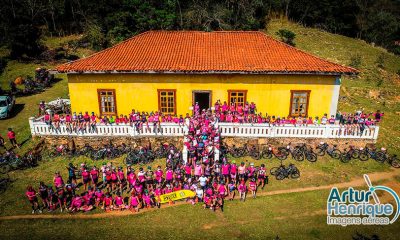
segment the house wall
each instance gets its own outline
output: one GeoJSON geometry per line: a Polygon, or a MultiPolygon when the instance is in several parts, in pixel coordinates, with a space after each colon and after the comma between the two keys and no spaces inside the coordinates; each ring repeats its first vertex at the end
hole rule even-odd
{"type": "Polygon", "coordinates": [[[158,96],[157,89],[176,89],[177,114],[186,114],[192,104],[192,90],[212,90],[212,104],[219,99],[223,102],[228,100],[228,90],[247,90],[247,101],[256,103],[258,112],[266,113],[277,116],[288,116],[290,105],[291,90],[310,90],[308,116],[320,116],[326,113],[330,114],[332,109],[336,109],[337,101],[338,79],[334,76],[312,75],[256,75],[234,74],[197,75],[175,74],[68,74],[68,80],[72,111],[77,112],[93,111],[98,115],[99,109],[97,89],[115,89],[118,114],[128,114],[133,109],[148,112],[158,110],[158,96]]]}

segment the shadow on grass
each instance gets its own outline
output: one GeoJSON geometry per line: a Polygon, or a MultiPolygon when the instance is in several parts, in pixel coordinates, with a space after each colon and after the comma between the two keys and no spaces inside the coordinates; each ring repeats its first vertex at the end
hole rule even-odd
{"type": "Polygon", "coordinates": [[[14,105],[14,107],[11,112],[9,116],[9,118],[13,118],[15,117],[24,109],[25,105],[25,104],[18,103],[14,105]]]}

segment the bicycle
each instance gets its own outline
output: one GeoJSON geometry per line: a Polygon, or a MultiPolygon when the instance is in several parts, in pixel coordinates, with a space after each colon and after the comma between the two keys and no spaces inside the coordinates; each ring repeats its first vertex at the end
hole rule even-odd
{"type": "Polygon", "coordinates": [[[289,177],[293,179],[296,179],[300,177],[300,172],[296,166],[294,164],[290,163],[288,167],[284,167],[286,166],[282,164],[282,160],[281,163],[279,167],[274,167],[270,169],[270,173],[275,176],[277,180],[282,180],[289,177]]]}
{"type": "Polygon", "coordinates": [[[238,150],[241,151],[241,152],[243,156],[249,156],[256,160],[258,160],[262,157],[261,156],[259,149],[254,145],[249,146],[246,144],[245,143],[243,147],[238,150]]]}
{"type": "Polygon", "coordinates": [[[326,154],[328,154],[331,158],[338,159],[340,158],[341,152],[341,151],[337,149],[337,145],[333,145],[333,146],[330,150],[328,145],[329,144],[321,142],[316,148],[316,154],[319,156],[323,156],[326,154]]]}
{"type": "Polygon", "coordinates": [[[279,149],[275,149],[271,146],[267,146],[269,147],[263,149],[261,153],[261,157],[265,159],[271,159],[273,155],[274,156],[278,159],[282,161],[283,160],[287,159],[288,154],[287,156],[286,152],[282,151],[278,148],[279,149]]]}
{"type": "Polygon", "coordinates": [[[312,150],[312,148],[303,143],[303,144],[300,145],[295,147],[295,149],[292,153],[296,156],[295,160],[299,161],[303,161],[305,157],[309,162],[316,162],[317,160],[317,156],[312,150]]]}

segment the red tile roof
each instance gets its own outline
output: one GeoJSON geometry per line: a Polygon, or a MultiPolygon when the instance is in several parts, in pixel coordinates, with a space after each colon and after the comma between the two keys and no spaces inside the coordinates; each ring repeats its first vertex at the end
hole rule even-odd
{"type": "Polygon", "coordinates": [[[85,58],[61,65],[55,69],[59,72],[113,72],[176,73],[261,73],[265,74],[284,73],[325,74],[358,74],[357,70],[352,68],[339,65],[304,52],[279,41],[259,31],[216,31],[212,32],[190,31],[149,31],[133,37],[121,43],[85,58]]]}

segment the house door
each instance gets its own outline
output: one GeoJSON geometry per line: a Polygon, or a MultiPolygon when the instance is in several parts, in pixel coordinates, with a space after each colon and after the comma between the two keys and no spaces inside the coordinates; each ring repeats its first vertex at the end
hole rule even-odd
{"type": "Polygon", "coordinates": [[[193,104],[194,106],[196,102],[199,104],[200,108],[200,110],[206,109],[206,110],[210,108],[211,106],[211,91],[193,91],[193,104]]]}

